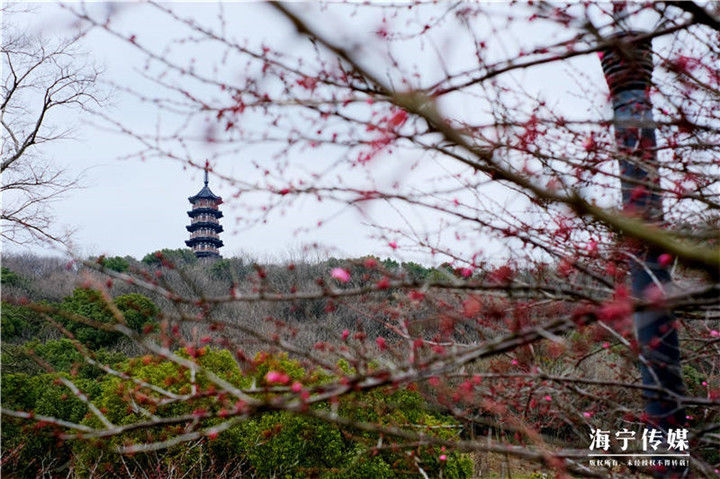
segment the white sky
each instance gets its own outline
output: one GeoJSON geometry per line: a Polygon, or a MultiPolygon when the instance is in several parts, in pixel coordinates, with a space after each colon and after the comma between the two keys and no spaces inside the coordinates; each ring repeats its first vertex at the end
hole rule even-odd
{"type": "MultiPolygon", "coordinates": [[[[70,174],[83,174],[83,189],[72,191],[53,206],[60,224],[75,227],[74,246],[81,254],[131,255],[138,258],[159,248],[185,248],[188,198],[202,187],[201,172],[185,170],[181,164],[167,159],[123,160],[115,159],[137,148],[133,141],[93,125],[98,119],[78,116],[53,120],[75,123],[75,139],[43,145],[44,155],[68,169],[70,174]]],[[[439,259],[406,251],[392,251],[385,240],[372,239],[374,230],[363,225],[360,215],[350,210],[317,228],[316,221],[336,210],[307,199],[300,200],[283,215],[275,214],[267,224],[239,230],[233,227],[234,219],[254,200],[250,197],[229,201],[235,189],[211,179],[212,190],[226,199],[222,253],[227,257],[244,252],[258,258],[282,258],[315,241],[331,249],[334,256],[387,255],[398,254],[425,262],[435,262],[439,259]],[[309,231],[298,233],[298,228],[310,226],[309,231]]],[[[554,65],[520,72],[513,78],[534,94],[544,96],[561,111],[576,117],[586,117],[596,97],[589,103],[568,92],[578,91],[577,79],[581,75],[598,86],[598,99],[606,93],[598,60],[593,55],[574,59],[565,66],[554,65]]],[[[227,32],[251,45],[267,44],[294,53],[303,52],[295,32],[265,5],[253,3],[224,3],[227,32]]],[[[154,87],[139,76],[146,59],[132,47],[95,29],[80,44],[93,61],[104,68],[103,78],[141,92],[154,87]]],[[[379,25],[376,7],[351,7],[334,5],[325,10],[302,4],[291,4],[296,10],[321,21],[322,29],[337,38],[347,35],[360,40],[373,36],[379,25]]],[[[183,31],[153,9],[138,5],[126,5],[113,19],[115,29],[137,35],[138,42],[161,51],[166,39],[181,36],[183,31]]],[[[55,4],[38,4],[32,14],[12,15],[13,26],[42,33],[48,38],[66,35],[73,18],[55,4]]],[[[117,90],[105,110],[111,116],[139,131],[154,132],[158,118],[156,110],[117,90]]],[[[390,185],[394,180],[421,181],[447,173],[447,166],[429,160],[417,171],[409,172],[406,167],[420,158],[398,152],[375,179],[376,183],[390,185]]],[[[223,156],[216,164],[218,173],[242,179],[256,174],[249,162],[261,162],[275,150],[273,145],[247,145],[235,154],[223,156]]],[[[511,31],[509,36],[498,37],[495,45],[488,45],[488,56],[500,58],[519,46],[505,42],[514,36],[517,43],[532,42],[534,34],[549,43],[563,38],[564,31],[529,26],[525,32],[511,31]]],[[[437,40],[443,48],[443,61],[456,71],[472,59],[472,50],[465,51],[451,43],[453,30],[439,28],[437,40]]],[[[434,50],[428,45],[417,52],[418,43],[400,50],[408,55],[408,66],[416,64],[422,76],[441,75],[434,50]]],[[[217,27],[217,5],[183,4],[173,6],[180,14],[217,27]]],[[[456,247],[464,251],[482,250],[490,257],[501,249],[484,238],[473,238],[456,247]]],[[[456,117],[471,118],[479,113],[459,99],[450,99],[442,106],[456,117]]],[[[370,211],[376,221],[391,225],[399,222],[396,211],[377,204],[370,211]]],[[[422,212],[410,213],[412,223],[432,229],[434,218],[422,212]]],[[[199,57],[199,63],[217,61],[217,53],[188,46],[199,57]]],[[[193,151],[199,162],[218,153],[198,146],[193,151]]],[[[309,152],[287,159],[290,164],[303,164],[318,152],[309,152]]],[[[380,53],[366,57],[369,66],[383,65],[380,53]]],[[[516,198],[494,197],[511,209],[516,198]]],[[[90,4],[91,11],[100,12],[108,5],[90,4]]],[[[395,26],[403,27],[403,15],[395,19],[395,26]]],[[[11,245],[4,245],[6,253],[19,251],[11,245]]],[[[50,252],[35,246],[34,251],[50,252]]],[[[431,5],[425,14],[433,14],[431,5]]]]}

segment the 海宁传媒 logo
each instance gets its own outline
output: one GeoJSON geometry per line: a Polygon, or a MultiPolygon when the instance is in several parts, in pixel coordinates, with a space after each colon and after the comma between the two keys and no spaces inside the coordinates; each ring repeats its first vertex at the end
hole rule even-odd
{"type": "Polygon", "coordinates": [[[616,431],[597,429],[591,429],[589,450],[590,466],[616,466],[620,464],[651,467],[656,466],[662,466],[671,467],[688,465],[690,455],[687,429],[682,428],[663,430],[651,428],[645,428],[640,432],[624,428],[616,431]]]}

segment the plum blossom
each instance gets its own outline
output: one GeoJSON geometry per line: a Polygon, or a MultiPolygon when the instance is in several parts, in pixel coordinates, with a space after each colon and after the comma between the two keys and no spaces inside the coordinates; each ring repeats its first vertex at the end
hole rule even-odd
{"type": "Polygon", "coordinates": [[[265,378],[266,382],[273,384],[286,384],[290,380],[289,376],[285,373],[277,371],[271,370],[266,374],[265,378]]]}
{"type": "Polygon", "coordinates": [[[673,257],[670,255],[666,253],[662,254],[658,257],[658,262],[661,267],[667,267],[671,265],[673,261],[673,257]]]}
{"type": "Polygon", "coordinates": [[[341,282],[346,283],[350,280],[351,276],[349,272],[347,270],[338,267],[331,270],[331,277],[341,282]]]}

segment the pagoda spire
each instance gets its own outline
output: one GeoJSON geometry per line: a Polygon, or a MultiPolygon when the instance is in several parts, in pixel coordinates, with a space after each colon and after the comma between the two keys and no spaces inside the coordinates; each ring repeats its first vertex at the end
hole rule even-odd
{"type": "Polygon", "coordinates": [[[209,166],[209,162],[210,161],[206,160],[204,170],[204,184],[207,188],[208,184],[208,176],[209,166]]]}

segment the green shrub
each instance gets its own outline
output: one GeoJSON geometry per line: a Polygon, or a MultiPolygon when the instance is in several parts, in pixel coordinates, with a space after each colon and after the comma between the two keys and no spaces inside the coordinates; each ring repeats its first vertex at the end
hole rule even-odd
{"type": "MultiPolygon", "coordinates": [[[[294,478],[313,477],[336,478],[398,478],[417,474],[417,464],[431,477],[467,478],[471,476],[472,462],[463,454],[445,453],[446,459],[440,461],[440,448],[426,447],[416,451],[417,460],[402,448],[373,451],[379,440],[377,434],[345,428],[310,417],[282,411],[270,411],[238,422],[214,439],[208,439],[195,446],[191,455],[182,444],[163,452],[163,461],[180,471],[188,471],[200,461],[241,464],[249,476],[294,478]]],[[[365,393],[355,393],[338,404],[340,413],[358,421],[370,421],[393,427],[407,427],[412,424],[412,430],[447,438],[455,437],[460,431],[454,421],[437,413],[428,412],[426,403],[418,393],[406,390],[379,390],[365,393]]],[[[159,406],[146,399],[160,396],[149,390],[138,391],[136,384],[114,377],[101,382],[96,404],[106,412],[108,419],[117,424],[128,424],[143,420],[142,414],[127,409],[131,398],[159,417],[164,417],[200,411],[212,413],[223,409],[231,411],[235,403],[229,399],[219,400],[216,395],[201,395],[196,399],[159,406]]],[[[242,372],[230,352],[206,347],[196,351],[180,351],[180,355],[188,357],[192,354],[202,366],[239,388],[263,387],[268,370],[281,371],[293,381],[301,381],[304,385],[320,384],[331,379],[325,374],[306,370],[297,362],[282,356],[259,355],[251,371],[242,372]]],[[[174,363],[147,356],[128,360],[122,367],[124,372],[177,394],[191,393],[190,372],[174,363]]],[[[103,452],[98,444],[78,442],[74,446],[75,463],[79,471],[89,468],[102,456],[103,468],[113,469],[118,467],[118,457],[103,452]]],[[[106,446],[114,446],[140,441],[167,439],[183,431],[183,427],[170,426],[149,431],[137,431],[110,439],[106,446]]],[[[195,378],[198,392],[209,390],[213,386],[201,373],[195,378]]],[[[139,454],[133,457],[138,467],[149,467],[153,456],[139,454]]],[[[200,427],[209,427],[220,422],[217,418],[200,420],[200,427]]],[[[87,416],[86,425],[97,425],[97,418],[87,416]]],[[[328,403],[312,407],[329,408],[328,403]]]]}
{"type": "Polygon", "coordinates": [[[124,272],[128,270],[130,266],[130,262],[125,258],[118,256],[107,258],[103,256],[103,257],[98,258],[98,263],[102,265],[105,268],[118,272],[124,272]]]}
{"type": "Polygon", "coordinates": [[[115,298],[114,303],[122,313],[129,327],[138,332],[142,332],[145,327],[153,324],[155,319],[159,313],[159,309],[150,299],[143,295],[135,293],[131,293],[115,298]]]}
{"type": "MultiPolygon", "coordinates": [[[[99,323],[114,324],[117,320],[113,315],[99,292],[95,290],[79,288],[73,291],[73,295],[64,299],[60,305],[61,309],[99,323]]],[[[124,317],[129,327],[139,332],[147,325],[152,325],[159,311],[149,298],[136,293],[120,296],[113,301],[124,317]]],[[[106,347],[114,345],[121,336],[119,333],[103,330],[66,317],[60,317],[60,321],[64,323],[68,330],[81,342],[92,348],[106,347]]]]}
{"type": "Polygon", "coordinates": [[[347,448],[340,431],[337,427],[318,420],[282,412],[270,412],[241,424],[232,431],[233,440],[229,445],[246,459],[255,473],[261,477],[274,477],[299,478],[317,475],[342,465],[347,459],[347,448]]]}
{"type": "Polygon", "coordinates": [[[163,265],[163,260],[176,266],[179,266],[185,264],[193,264],[197,262],[197,258],[192,250],[186,248],[182,249],[163,249],[145,255],[141,261],[148,265],[159,266],[163,265]]]}
{"type": "Polygon", "coordinates": [[[31,338],[36,336],[46,323],[40,315],[34,311],[24,306],[14,305],[6,302],[2,302],[1,307],[2,309],[0,317],[2,336],[3,340],[13,340],[21,338],[31,338]]]}
{"type": "Polygon", "coordinates": [[[706,388],[703,384],[708,375],[700,372],[697,368],[687,364],[683,366],[682,372],[684,381],[690,396],[700,397],[706,394],[706,388]]]}
{"type": "MultiPolygon", "coordinates": [[[[38,415],[44,415],[77,423],[82,422],[87,412],[87,406],[62,384],[57,382],[55,374],[45,374],[34,376],[23,374],[4,374],[2,379],[2,406],[7,409],[33,412],[38,415]]],[[[36,477],[35,473],[42,461],[49,463],[51,459],[58,465],[71,461],[71,449],[69,444],[59,442],[53,435],[54,427],[40,423],[30,424],[4,417],[1,435],[4,451],[15,450],[19,452],[12,457],[12,464],[4,465],[4,472],[11,467],[12,473],[8,477],[36,477]]],[[[74,379],[74,383],[91,398],[96,397],[100,390],[100,386],[96,381],[84,379],[74,379]]]]}
{"type": "MultiPolygon", "coordinates": [[[[58,340],[50,340],[44,343],[33,341],[29,342],[24,345],[23,349],[31,351],[49,364],[57,371],[71,374],[75,377],[86,379],[90,379],[97,378],[105,374],[101,369],[88,363],[78,349],[73,345],[72,341],[66,338],[62,338],[58,340]]],[[[94,359],[100,363],[112,366],[123,361],[127,358],[120,352],[102,349],[94,352],[94,359]]]]}
{"type": "Polygon", "coordinates": [[[415,280],[422,280],[427,278],[433,270],[417,263],[413,262],[404,262],[401,266],[404,271],[406,272],[410,279],[415,280]]]}
{"type": "Polygon", "coordinates": [[[12,286],[23,287],[27,286],[28,282],[26,279],[14,272],[5,267],[0,267],[0,284],[7,286],[12,286]]]}

